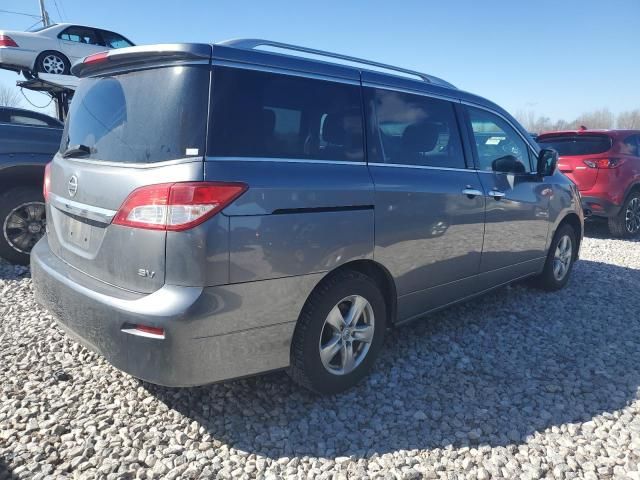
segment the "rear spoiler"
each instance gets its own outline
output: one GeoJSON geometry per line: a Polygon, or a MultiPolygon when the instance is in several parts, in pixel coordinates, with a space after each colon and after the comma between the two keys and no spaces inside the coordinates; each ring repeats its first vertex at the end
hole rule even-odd
{"type": "Polygon", "coordinates": [[[182,44],[161,44],[137,46],[119,49],[114,49],[90,55],[75,63],[71,69],[71,73],[78,77],[85,77],[101,73],[107,73],[112,71],[143,66],[150,66],[176,62],[201,61],[211,62],[212,48],[209,44],[180,43],[182,44]]]}

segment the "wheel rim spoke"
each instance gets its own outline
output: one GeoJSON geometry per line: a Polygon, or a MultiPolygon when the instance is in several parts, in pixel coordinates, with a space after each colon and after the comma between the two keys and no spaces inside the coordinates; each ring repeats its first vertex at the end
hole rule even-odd
{"type": "Polygon", "coordinates": [[[353,370],[355,366],[355,362],[353,346],[353,342],[344,342],[342,348],[342,367],[343,373],[348,373],[353,370]]]}
{"type": "Polygon", "coordinates": [[[320,352],[321,358],[323,362],[330,363],[341,350],[343,345],[342,344],[342,340],[340,336],[335,336],[323,347],[321,347],[320,352]]]}
{"type": "Polygon", "coordinates": [[[369,303],[362,297],[356,296],[348,313],[344,320],[347,326],[355,326],[360,318],[364,309],[369,303]]]}
{"type": "Polygon", "coordinates": [[[572,259],[572,243],[570,238],[566,235],[559,240],[554,254],[553,265],[553,274],[556,280],[560,281],[564,278],[570,267],[572,259]]]}
{"type": "Polygon", "coordinates": [[[353,331],[353,338],[358,341],[366,343],[370,343],[372,341],[374,332],[374,328],[368,324],[364,326],[357,326],[353,331]]]}
{"type": "Polygon", "coordinates": [[[337,305],[330,311],[326,321],[336,332],[340,332],[345,325],[345,320],[337,305]]]}

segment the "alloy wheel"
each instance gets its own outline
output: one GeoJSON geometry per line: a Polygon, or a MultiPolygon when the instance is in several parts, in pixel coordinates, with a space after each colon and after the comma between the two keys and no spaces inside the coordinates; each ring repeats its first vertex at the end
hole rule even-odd
{"type": "Polygon", "coordinates": [[[568,235],[563,235],[557,245],[554,255],[553,264],[553,270],[554,278],[558,281],[562,281],[568,272],[572,261],[572,241],[568,235]]]}
{"type": "Polygon", "coordinates": [[[343,299],[332,308],[324,322],[319,343],[319,352],[322,363],[326,370],[335,375],[345,375],[350,373],[360,365],[366,357],[374,337],[375,321],[372,305],[363,297],[356,294],[343,299]]]}
{"type": "Polygon", "coordinates": [[[640,198],[634,196],[631,200],[627,206],[625,213],[625,226],[628,233],[633,234],[637,233],[640,229],[640,198]]]}
{"type": "Polygon", "coordinates": [[[44,235],[46,227],[46,214],[44,202],[29,202],[20,205],[13,209],[6,217],[3,226],[3,232],[6,242],[15,250],[21,253],[28,254],[39,239],[44,235]]]}
{"type": "Polygon", "coordinates": [[[45,73],[54,74],[63,74],[65,69],[65,64],[63,60],[58,56],[53,54],[49,54],[43,58],[42,63],[43,68],[45,73]]]}

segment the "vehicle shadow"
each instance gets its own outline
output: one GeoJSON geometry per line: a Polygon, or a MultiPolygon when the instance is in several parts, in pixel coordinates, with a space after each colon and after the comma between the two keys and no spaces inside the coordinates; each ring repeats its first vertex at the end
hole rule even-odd
{"type": "Polygon", "coordinates": [[[606,219],[592,218],[584,222],[584,233],[585,237],[607,240],[617,240],[635,242],[640,242],[640,236],[636,236],[635,238],[625,239],[615,239],[609,231],[606,219]]]}
{"type": "Polygon", "coordinates": [[[30,268],[26,266],[12,265],[14,264],[9,263],[2,259],[0,259],[0,280],[15,280],[30,277],[30,268]]]}
{"type": "Polygon", "coordinates": [[[17,480],[19,476],[17,476],[12,472],[7,464],[6,460],[1,457],[0,458],[0,480],[17,480]]]}
{"type": "Polygon", "coordinates": [[[173,389],[144,384],[145,388],[168,406],[195,421],[211,436],[214,447],[224,445],[273,458],[298,455],[317,457],[350,456],[363,458],[404,449],[421,449],[483,445],[500,446],[519,443],[549,427],[585,422],[601,414],[617,412],[636,399],[640,378],[640,324],[637,320],[640,298],[633,293],[640,280],[640,271],[591,261],[579,261],[565,290],[549,294],[520,285],[501,289],[489,295],[446,310],[404,328],[390,332],[372,375],[351,391],[331,397],[318,397],[293,384],[283,372],[197,388],[173,389]]]}

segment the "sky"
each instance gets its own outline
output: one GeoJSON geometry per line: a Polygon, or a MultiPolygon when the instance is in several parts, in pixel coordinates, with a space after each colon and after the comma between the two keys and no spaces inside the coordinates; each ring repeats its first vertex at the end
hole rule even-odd
{"type": "MultiPolygon", "coordinates": [[[[171,1],[131,0],[44,0],[52,20],[91,25],[119,32],[138,44],[181,42],[214,42],[237,37],[263,38],[337,52],[405,67],[438,76],[463,89],[493,100],[512,113],[527,111],[557,119],[572,120],[581,113],[606,107],[614,113],[640,107],[640,38],[637,26],[640,19],[640,0],[455,0],[326,0],[310,3],[288,0],[251,1],[239,0],[193,0],[171,1]]],[[[0,12],[0,29],[25,30],[38,20],[30,17],[0,12]]],[[[1,0],[0,9],[39,14],[38,0],[1,0]]],[[[14,86],[19,77],[13,72],[0,71],[0,84],[14,86]]],[[[36,105],[45,105],[49,99],[33,92],[24,92],[36,105]]],[[[25,100],[23,107],[32,109],[25,100]]]]}

